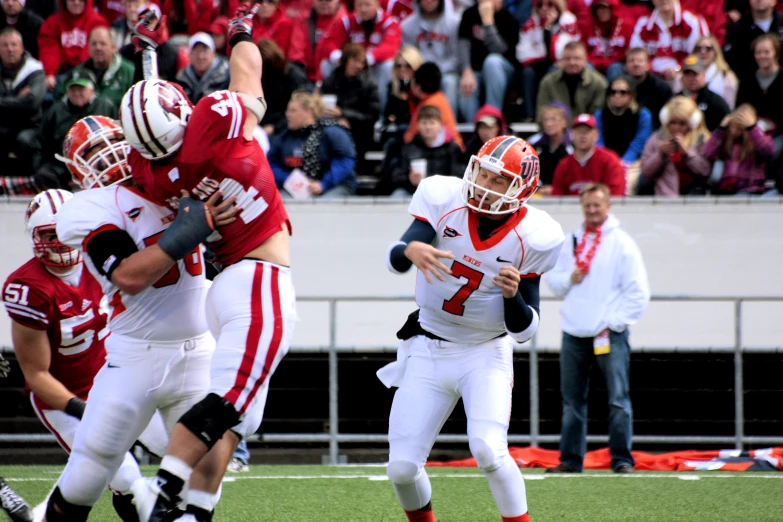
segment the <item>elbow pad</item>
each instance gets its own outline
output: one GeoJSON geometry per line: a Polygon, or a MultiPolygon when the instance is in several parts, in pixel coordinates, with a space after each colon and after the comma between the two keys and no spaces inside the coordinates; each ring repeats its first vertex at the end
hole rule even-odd
{"type": "Polygon", "coordinates": [[[511,332],[506,328],[508,335],[516,342],[521,344],[530,340],[537,330],[540,321],[538,313],[534,307],[529,307],[533,314],[532,320],[529,326],[524,330],[520,332],[511,332]]]}
{"type": "Polygon", "coordinates": [[[264,98],[255,98],[243,92],[236,92],[237,96],[243,101],[245,108],[256,116],[260,122],[263,118],[267,109],[267,103],[264,98]]]}

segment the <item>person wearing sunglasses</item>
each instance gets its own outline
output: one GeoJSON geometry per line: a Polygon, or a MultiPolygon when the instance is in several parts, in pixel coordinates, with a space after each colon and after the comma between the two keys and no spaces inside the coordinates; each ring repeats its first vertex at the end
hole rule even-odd
{"type": "Polygon", "coordinates": [[[638,161],[641,157],[644,146],[652,132],[652,117],[648,108],[640,107],[636,100],[633,82],[629,77],[621,76],[611,81],[607,89],[606,103],[603,109],[599,109],[595,115],[599,135],[597,144],[615,152],[621,157],[623,164],[627,167],[638,161]]]}
{"type": "Polygon", "coordinates": [[[711,162],[704,156],[704,146],[711,136],[705,125],[703,114],[691,97],[675,96],[665,105],[660,114],[660,120],[663,125],[662,129],[650,137],[645,146],[641,161],[641,173],[637,187],[637,195],[672,196],[706,194],[706,181],[711,171],[711,162]]]}
{"type": "Polygon", "coordinates": [[[736,105],[736,99],[739,83],[738,78],[729,67],[724,58],[723,53],[717,40],[714,36],[703,36],[697,42],[693,50],[693,54],[699,57],[705,63],[705,79],[707,87],[711,91],[721,96],[727,103],[732,111],[736,105]]]}
{"type": "Polygon", "coordinates": [[[679,94],[692,98],[704,114],[705,123],[708,130],[712,131],[719,127],[724,117],[730,113],[730,109],[726,101],[718,94],[710,90],[707,86],[705,75],[706,67],[704,61],[696,55],[690,55],[683,61],[683,71],[681,76],[682,90],[679,94]]]}

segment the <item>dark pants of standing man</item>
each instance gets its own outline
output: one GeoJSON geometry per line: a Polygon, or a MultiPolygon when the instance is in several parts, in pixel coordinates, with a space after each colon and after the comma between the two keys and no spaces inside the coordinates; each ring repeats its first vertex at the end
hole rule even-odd
{"type": "Polygon", "coordinates": [[[609,445],[612,469],[616,470],[621,465],[635,465],[631,454],[632,438],[632,409],[629,391],[629,377],[630,347],[628,343],[628,330],[620,333],[610,331],[610,353],[602,355],[594,355],[593,338],[574,337],[564,332],[560,357],[561,394],[563,401],[562,429],[560,447],[561,462],[578,471],[583,470],[583,459],[587,445],[587,404],[590,372],[595,360],[597,362],[605,381],[608,393],[609,415],[609,445]]]}

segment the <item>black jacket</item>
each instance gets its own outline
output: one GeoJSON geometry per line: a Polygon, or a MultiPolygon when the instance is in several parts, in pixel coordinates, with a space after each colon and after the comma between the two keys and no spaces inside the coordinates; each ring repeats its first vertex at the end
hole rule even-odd
{"type": "Polygon", "coordinates": [[[197,77],[191,64],[176,75],[176,79],[194,105],[202,98],[217,91],[227,89],[230,81],[228,59],[216,54],[213,64],[200,79],[197,77]]]}
{"type": "MultiPolygon", "coordinates": [[[[38,58],[38,36],[43,20],[42,18],[28,8],[23,9],[18,18],[17,23],[13,26],[22,36],[24,48],[33,58],[38,58]]],[[[5,15],[0,12],[0,30],[5,29],[8,25],[5,15]]]]}
{"type": "Polygon", "coordinates": [[[267,110],[260,124],[274,126],[274,133],[277,134],[283,131],[287,128],[287,121],[285,115],[286,109],[292,93],[302,86],[299,82],[300,76],[290,68],[286,71],[269,67],[264,69],[262,79],[261,79],[265,100],[267,103],[267,110]]]}
{"type": "Polygon", "coordinates": [[[740,81],[737,96],[736,106],[749,102],[755,108],[760,119],[766,119],[775,123],[776,127],[774,133],[775,136],[783,135],[783,95],[783,69],[781,69],[776,77],[766,91],[762,90],[756,78],[756,72],[752,72],[740,81]]]}
{"type": "Polygon", "coordinates": [[[369,123],[371,127],[379,118],[380,110],[380,103],[378,86],[369,74],[365,72],[353,78],[346,78],[343,67],[338,67],[331,75],[324,80],[321,89],[321,94],[337,94],[337,105],[342,111],[343,116],[351,123],[351,129],[355,130],[357,122],[361,128],[369,123]]]}
{"type": "Polygon", "coordinates": [[[392,184],[395,188],[401,187],[412,193],[417,189],[410,184],[409,173],[411,166],[411,161],[418,159],[427,159],[427,176],[439,175],[459,177],[463,177],[465,166],[461,160],[462,152],[460,146],[451,139],[447,139],[441,146],[429,148],[418,133],[412,141],[403,146],[400,161],[395,163],[390,173],[392,184]]]}
{"type": "MultiPolygon", "coordinates": [[[[752,16],[749,14],[744,16],[739,20],[729,25],[727,29],[724,46],[724,56],[729,66],[740,80],[758,68],[751,50],[751,43],[757,37],[766,33],[754,23],[752,16]]],[[[769,33],[777,34],[783,44],[783,14],[774,11],[769,33]]],[[[783,64],[783,52],[780,57],[781,64],[783,64]]]]}
{"type": "Polygon", "coordinates": [[[652,73],[648,73],[644,80],[637,83],[636,88],[637,101],[640,106],[646,107],[650,111],[652,116],[653,130],[657,130],[661,125],[659,117],[660,111],[673,95],[671,87],[662,79],[652,73]]]}
{"type": "Polygon", "coordinates": [[[0,135],[11,133],[17,133],[22,130],[37,127],[41,120],[42,105],[46,91],[45,77],[41,63],[30,56],[25,55],[17,69],[13,71],[5,69],[0,62],[0,135]],[[19,98],[18,94],[26,87],[29,87],[31,92],[25,96],[19,98]]]}
{"type": "MultiPolygon", "coordinates": [[[[706,86],[699,91],[695,101],[698,107],[704,115],[706,125],[708,130],[712,131],[719,127],[723,118],[731,112],[726,101],[719,95],[710,90],[706,86]]],[[[678,95],[688,96],[686,93],[680,92],[678,95]]]]}

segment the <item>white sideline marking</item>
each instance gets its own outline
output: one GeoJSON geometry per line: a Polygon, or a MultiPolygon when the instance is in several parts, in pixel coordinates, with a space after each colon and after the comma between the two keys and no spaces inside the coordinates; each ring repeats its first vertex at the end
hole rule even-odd
{"type": "MultiPolygon", "coordinates": [[[[783,473],[777,474],[756,474],[752,472],[745,473],[701,474],[656,473],[639,472],[632,474],[599,474],[593,473],[571,474],[523,474],[524,480],[567,479],[667,479],[692,480],[726,478],[783,479],[783,473]]],[[[298,480],[365,479],[373,481],[383,481],[388,480],[386,475],[372,474],[321,474],[319,475],[232,475],[224,478],[224,482],[235,482],[241,480],[298,480]]],[[[484,473],[432,473],[429,478],[485,478],[484,473]]],[[[56,482],[56,477],[6,477],[5,480],[9,482],[56,482]]]]}

